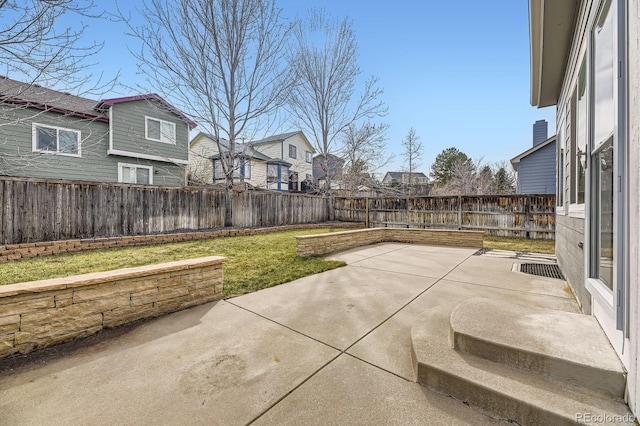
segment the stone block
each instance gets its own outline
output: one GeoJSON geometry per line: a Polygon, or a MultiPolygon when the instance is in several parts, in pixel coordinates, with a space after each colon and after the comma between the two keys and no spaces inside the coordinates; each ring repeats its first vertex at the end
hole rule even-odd
{"type": "Polygon", "coordinates": [[[0,335],[0,359],[7,356],[14,354],[18,351],[15,347],[15,332],[10,334],[0,335]]]}
{"type": "Polygon", "coordinates": [[[54,307],[54,296],[49,296],[41,297],[41,295],[28,295],[31,297],[18,296],[20,297],[14,297],[0,298],[0,317],[11,316],[17,314],[32,312],[45,309],[49,309],[54,307]],[[12,300],[20,300],[14,302],[12,300]]]}
{"type": "Polygon", "coordinates": [[[154,303],[154,307],[158,312],[158,314],[164,314],[174,312],[185,308],[190,306],[194,306],[193,302],[189,300],[188,296],[184,296],[183,298],[179,299],[172,299],[160,301],[154,303]]]}
{"type": "Polygon", "coordinates": [[[159,290],[156,300],[159,301],[163,301],[172,299],[181,300],[188,300],[189,290],[187,286],[181,286],[183,287],[168,288],[159,290]]]}
{"type": "Polygon", "coordinates": [[[187,284],[187,278],[186,274],[181,276],[177,276],[166,278],[156,280],[158,284],[158,288],[161,292],[164,289],[181,287],[187,284]]]}
{"type": "Polygon", "coordinates": [[[159,290],[156,288],[153,289],[140,291],[140,292],[131,293],[131,306],[134,307],[151,304],[158,299],[159,290]]]}
{"type": "Polygon", "coordinates": [[[16,333],[15,342],[16,350],[21,353],[27,353],[39,348],[42,348],[61,343],[74,339],[91,335],[100,332],[103,328],[101,324],[98,326],[84,327],[76,329],[70,329],[58,330],[60,333],[43,333],[39,331],[23,332],[16,333]]]}
{"type": "Polygon", "coordinates": [[[9,333],[14,333],[20,330],[20,314],[15,314],[10,316],[0,317],[0,336],[9,333]]]}
{"type": "Polygon", "coordinates": [[[131,293],[141,292],[146,291],[157,289],[158,285],[158,279],[154,276],[146,278],[138,278],[120,281],[117,284],[127,288],[131,293]]]}
{"type": "Polygon", "coordinates": [[[65,290],[54,293],[54,308],[62,308],[71,305],[73,302],[73,290],[65,290]]]}
{"type": "Polygon", "coordinates": [[[76,313],[80,315],[84,313],[101,313],[113,309],[131,306],[131,298],[130,293],[117,293],[110,297],[106,297],[103,299],[88,300],[83,302],[73,303],[73,305],[63,309],[72,314],[76,313]]]}
{"type": "MultiPolygon", "coordinates": [[[[72,305],[71,307],[59,309],[52,309],[44,313],[30,314],[26,314],[22,316],[20,332],[34,335],[30,339],[49,340],[56,336],[72,334],[82,330],[97,327],[102,327],[102,313],[83,314],[82,310],[75,309],[72,305]]],[[[18,345],[18,335],[16,335],[16,345],[18,345]]],[[[21,336],[20,339],[25,338],[25,336],[21,336]]],[[[21,340],[20,343],[25,343],[21,340]]]]}
{"type": "Polygon", "coordinates": [[[154,305],[150,303],[143,305],[127,308],[120,308],[105,312],[103,319],[103,326],[106,328],[111,328],[136,321],[141,319],[154,317],[158,315],[158,311],[152,306],[154,305]]]}
{"type": "Polygon", "coordinates": [[[75,288],[73,294],[73,303],[79,303],[92,300],[114,297],[120,295],[129,294],[130,290],[125,286],[113,282],[109,282],[104,284],[96,284],[84,287],[75,288]]]}

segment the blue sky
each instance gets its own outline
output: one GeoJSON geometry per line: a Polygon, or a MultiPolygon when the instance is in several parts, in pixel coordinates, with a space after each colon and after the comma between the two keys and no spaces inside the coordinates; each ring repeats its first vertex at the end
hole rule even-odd
{"type": "MultiPolygon", "coordinates": [[[[293,0],[278,0],[288,19],[305,13],[309,7],[321,7],[331,14],[350,17],[353,21],[360,52],[359,62],[363,80],[372,75],[379,77],[389,114],[381,120],[391,125],[388,134],[388,151],[398,154],[389,169],[400,170],[403,165],[400,143],[411,127],[415,128],[424,146],[421,170],[427,174],[436,155],[444,149],[453,146],[475,159],[482,157],[490,163],[511,158],[532,147],[532,125],[536,120],[545,119],[549,122],[549,136],[555,132],[555,108],[535,109],[529,105],[529,76],[528,2],[524,0],[497,0],[485,2],[476,0],[461,0],[454,2],[403,0],[391,2],[351,0],[324,0],[320,2],[293,0]]],[[[105,42],[105,47],[96,59],[96,73],[103,71],[107,77],[121,69],[121,82],[131,87],[145,84],[137,74],[135,61],[126,46],[134,47],[136,42],[122,34],[127,30],[123,24],[91,21],[88,36],[105,42]]]]}

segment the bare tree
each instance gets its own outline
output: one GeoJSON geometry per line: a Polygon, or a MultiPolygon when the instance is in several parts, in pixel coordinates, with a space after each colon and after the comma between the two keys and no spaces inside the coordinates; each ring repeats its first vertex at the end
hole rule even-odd
{"type": "Polygon", "coordinates": [[[358,188],[363,185],[372,186],[375,182],[375,173],[390,162],[394,157],[385,155],[386,147],[386,132],[389,127],[386,123],[377,125],[367,122],[358,126],[354,123],[350,124],[344,131],[343,145],[341,150],[342,156],[345,160],[345,171],[343,174],[343,180],[345,188],[353,193],[357,192],[358,188]]]}
{"type": "Polygon", "coordinates": [[[422,143],[414,128],[412,127],[405,138],[401,143],[403,150],[403,155],[405,162],[405,166],[408,171],[408,187],[410,193],[412,182],[413,174],[417,168],[421,166],[421,159],[424,153],[424,151],[422,143]]]}
{"type": "MultiPolygon", "coordinates": [[[[281,19],[281,10],[276,7],[275,0],[147,0],[141,12],[147,22],[138,28],[130,23],[131,34],[142,42],[141,51],[134,54],[140,62],[140,68],[158,87],[166,98],[188,114],[215,137],[221,157],[222,171],[225,178],[225,226],[232,226],[232,204],[234,171],[239,167],[237,141],[243,137],[250,138],[268,127],[273,114],[284,101],[289,85],[284,77],[286,68],[283,58],[284,50],[290,29],[281,19]]],[[[127,22],[132,22],[122,15],[127,22]]]]}
{"type": "MultiPolygon", "coordinates": [[[[298,21],[293,30],[295,47],[289,56],[290,80],[295,83],[288,99],[289,110],[297,125],[307,132],[315,148],[324,160],[320,166],[326,177],[330,175],[328,162],[329,154],[340,151],[337,146],[344,131],[362,120],[385,115],[387,110],[379,98],[383,91],[377,87],[378,79],[374,77],[367,79],[361,93],[356,94],[356,83],[361,71],[357,63],[358,49],[352,21],[347,18],[340,20],[317,10],[310,10],[305,20],[298,21]]],[[[327,179],[323,191],[328,192],[331,188],[331,181],[327,179]]]]}

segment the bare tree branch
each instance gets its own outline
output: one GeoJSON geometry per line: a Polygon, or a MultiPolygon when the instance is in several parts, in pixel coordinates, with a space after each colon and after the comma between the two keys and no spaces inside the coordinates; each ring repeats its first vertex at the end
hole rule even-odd
{"type": "Polygon", "coordinates": [[[93,79],[93,75],[87,71],[94,65],[86,61],[103,47],[103,43],[94,41],[88,42],[83,37],[88,24],[82,20],[103,18],[103,13],[98,11],[93,0],[82,1],[74,0],[1,0],[0,5],[0,61],[3,65],[0,72],[25,82],[34,82],[64,91],[77,93],[81,90],[85,93],[100,88],[101,83],[93,83],[91,89],[87,87],[93,79]],[[66,27],[61,23],[64,17],[77,23],[72,27],[66,27]]]}
{"type": "MultiPolygon", "coordinates": [[[[298,21],[293,30],[295,47],[289,56],[290,80],[295,83],[288,99],[289,110],[297,125],[306,131],[318,153],[322,154],[324,162],[321,166],[325,175],[329,177],[328,162],[329,154],[339,151],[336,145],[341,134],[351,126],[363,120],[386,115],[387,109],[379,99],[383,91],[377,87],[378,79],[373,77],[367,80],[361,94],[356,93],[356,81],[362,72],[357,64],[358,50],[352,22],[347,18],[341,20],[332,17],[321,11],[311,10],[305,20],[298,21]]],[[[330,190],[331,183],[328,179],[325,183],[325,190],[330,190]]]]}
{"type": "Polygon", "coordinates": [[[344,189],[352,195],[356,194],[362,186],[372,187],[376,184],[375,173],[391,162],[394,157],[385,155],[387,141],[386,134],[389,124],[380,124],[376,125],[366,122],[359,126],[353,123],[348,126],[343,132],[343,140],[341,154],[345,161],[345,170],[342,177],[344,189]]]}
{"type": "Polygon", "coordinates": [[[221,155],[223,170],[226,180],[226,209],[225,226],[232,226],[232,211],[233,175],[238,166],[238,139],[250,138],[270,127],[276,111],[283,103],[290,85],[284,77],[286,69],[283,56],[290,29],[281,19],[281,10],[277,8],[274,0],[149,0],[143,2],[142,14],[147,19],[145,24],[136,26],[120,12],[121,18],[128,22],[131,34],[143,43],[141,50],[133,53],[140,62],[140,70],[156,85],[163,95],[213,135],[221,155]]]}

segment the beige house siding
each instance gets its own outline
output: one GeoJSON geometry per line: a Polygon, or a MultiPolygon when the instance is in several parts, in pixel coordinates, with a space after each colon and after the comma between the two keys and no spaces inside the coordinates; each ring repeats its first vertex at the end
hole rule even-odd
{"type": "Polygon", "coordinates": [[[189,155],[189,163],[187,167],[187,173],[191,180],[201,183],[213,183],[213,178],[212,162],[210,158],[208,158],[218,153],[218,148],[216,143],[209,138],[201,134],[196,137],[190,144],[189,155]]]}
{"type": "Polygon", "coordinates": [[[298,174],[299,182],[305,180],[307,174],[312,176],[313,170],[313,161],[311,157],[311,162],[306,162],[306,152],[311,152],[311,156],[313,156],[314,150],[309,143],[304,135],[300,132],[289,138],[284,141],[284,160],[290,162],[292,165],[289,171],[297,172],[298,174]],[[289,157],[289,145],[296,145],[297,155],[295,159],[289,157]]]}

